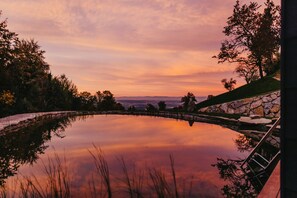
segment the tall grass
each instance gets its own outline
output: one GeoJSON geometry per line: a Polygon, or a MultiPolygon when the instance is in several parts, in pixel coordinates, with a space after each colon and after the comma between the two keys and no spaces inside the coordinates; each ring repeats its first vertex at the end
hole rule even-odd
{"type": "Polygon", "coordinates": [[[119,180],[122,181],[124,185],[123,189],[127,192],[130,198],[142,198],[144,193],[143,191],[144,177],[144,172],[141,170],[137,170],[134,164],[133,169],[129,171],[126,163],[123,157],[120,157],[118,160],[121,166],[121,167],[123,174],[123,179],[119,180]]]}
{"type": "Polygon", "coordinates": [[[170,163],[171,169],[173,180],[175,192],[175,197],[178,198],[179,198],[178,188],[177,186],[176,175],[174,165],[174,159],[172,155],[170,153],[169,159],[170,157],[170,163]]]}
{"type": "Polygon", "coordinates": [[[151,168],[153,169],[149,169],[149,175],[151,179],[153,186],[152,184],[152,189],[156,194],[159,198],[174,197],[174,195],[173,195],[169,185],[167,181],[166,177],[163,171],[160,170],[155,168],[151,168]]]}
{"type": "Polygon", "coordinates": [[[43,168],[46,178],[45,184],[41,183],[36,176],[26,178],[24,186],[22,191],[22,195],[30,195],[27,197],[35,197],[58,198],[66,198],[71,197],[71,182],[68,171],[67,164],[65,156],[62,162],[60,157],[56,153],[53,159],[48,158],[48,162],[46,165],[43,161],[43,168]]]}
{"type": "Polygon", "coordinates": [[[97,172],[98,172],[101,177],[102,180],[108,195],[108,198],[112,198],[112,193],[110,177],[108,164],[107,161],[106,161],[102,151],[101,148],[99,148],[94,145],[93,145],[95,149],[95,152],[89,151],[92,157],[93,157],[97,172]]]}
{"type": "MultiPolygon", "coordinates": [[[[192,183],[187,184],[185,179],[179,182],[175,168],[175,161],[172,155],[169,156],[170,164],[170,169],[165,169],[148,167],[144,169],[139,169],[134,165],[129,167],[123,157],[118,158],[119,165],[122,173],[119,177],[119,181],[115,181],[116,177],[111,177],[109,166],[102,150],[94,145],[94,150],[90,151],[89,152],[94,163],[95,172],[93,173],[91,178],[84,188],[85,192],[85,197],[97,198],[98,197],[103,198],[122,197],[139,198],[148,197],[171,198],[180,198],[191,197],[192,183]]],[[[60,158],[56,153],[53,158],[48,158],[47,164],[43,162],[44,180],[33,175],[28,177],[24,177],[19,182],[16,189],[12,194],[12,191],[4,186],[0,188],[0,196],[3,198],[9,197],[36,198],[60,198],[81,197],[81,194],[72,193],[75,191],[79,191],[81,189],[74,189],[67,164],[66,158],[60,158]]]]}

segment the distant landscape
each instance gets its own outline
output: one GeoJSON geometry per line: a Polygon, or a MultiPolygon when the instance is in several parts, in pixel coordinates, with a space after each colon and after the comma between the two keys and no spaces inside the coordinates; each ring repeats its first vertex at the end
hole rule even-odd
{"type": "MultiPolygon", "coordinates": [[[[181,98],[182,97],[178,97],[160,96],[126,96],[122,97],[116,97],[116,100],[123,105],[126,109],[131,106],[135,106],[136,109],[143,110],[146,108],[147,104],[151,104],[155,106],[156,107],[158,106],[158,102],[163,101],[167,102],[166,103],[166,107],[170,109],[171,108],[173,108],[182,105],[181,98]]],[[[196,99],[198,103],[204,100],[206,100],[206,97],[196,97],[196,99]]]]}
{"type": "Polygon", "coordinates": [[[203,0],[182,1],[130,0],[96,1],[92,0],[26,1],[0,0],[0,197],[75,198],[87,197],[111,198],[125,197],[136,198],[157,197],[161,198],[224,197],[258,197],[273,171],[277,170],[280,153],[280,115],[286,113],[281,107],[281,29],[280,0],[263,0],[251,2],[244,0],[207,1],[203,0]]]}

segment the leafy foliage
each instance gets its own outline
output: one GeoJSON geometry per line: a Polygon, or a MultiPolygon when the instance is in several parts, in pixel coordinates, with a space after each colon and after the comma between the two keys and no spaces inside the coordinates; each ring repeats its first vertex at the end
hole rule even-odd
{"type": "Polygon", "coordinates": [[[159,110],[162,111],[166,110],[166,105],[165,101],[159,101],[158,104],[159,110]]]}
{"type": "Polygon", "coordinates": [[[31,39],[29,40],[19,39],[17,34],[8,30],[7,25],[7,20],[0,22],[0,116],[4,116],[15,113],[58,110],[109,110],[118,109],[123,110],[124,108],[121,104],[116,103],[115,99],[110,91],[105,91],[95,96],[88,92],[78,93],[76,85],[64,75],[58,76],[53,76],[50,72],[50,66],[45,60],[44,56],[45,52],[35,40],[31,39]]]}
{"type": "Polygon", "coordinates": [[[248,84],[259,79],[258,70],[256,66],[247,62],[240,62],[236,68],[235,71],[238,75],[239,77],[243,77],[245,80],[247,84],[248,84]]]}
{"type": "Polygon", "coordinates": [[[229,81],[226,79],[222,79],[221,82],[224,86],[224,88],[225,88],[229,91],[230,91],[234,90],[236,82],[237,81],[232,78],[231,77],[229,81]]]}
{"type": "Polygon", "coordinates": [[[4,113],[9,114],[10,111],[11,113],[11,109],[15,103],[15,98],[12,92],[5,90],[1,93],[0,94],[0,108],[4,113]]]}
{"type": "Polygon", "coordinates": [[[153,112],[157,111],[157,108],[153,105],[149,103],[148,105],[147,103],[145,110],[148,112],[153,112]]]}
{"type": "Polygon", "coordinates": [[[183,103],[183,109],[186,111],[194,111],[195,107],[195,104],[197,101],[194,94],[190,92],[188,92],[187,95],[186,95],[181,98],[181,102],[183,103]]]}
{"type": "Polygon", "coordinates": [[[280,8],[274,4],[271,0],[267,0],[265,3],[265,7],[263,13],[259,12],[260,5],[256,2],[250,2],[247,6],[247,4],[240,5],[239,1],[237,0],[233,10],[233,14],[227,19],[227,24],[224,28],[223,33],[230,39],[222,41],[220,51],[218,55],[213,57],[217,58],[219,63],[228,62],[233,63],[237,63],[238,65],[236,72],[238,72],[240,77],[244,77],[249,84],[255,77],[255,67],[258,69],[260,78],[264,78],[264,71],[268,76],[276,70],[273,67],[277,66],[273,62],[276,57],[280,47],[280,8]],[[251,73],[246,74],[251,69],[251,73]]]}

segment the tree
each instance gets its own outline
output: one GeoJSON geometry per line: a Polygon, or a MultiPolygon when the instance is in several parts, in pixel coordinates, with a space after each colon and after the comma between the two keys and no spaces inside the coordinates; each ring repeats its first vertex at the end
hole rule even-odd
{"type": "Polygon", "coordinates": [[[84,91],[79,94],[79,98],[81,103],[81,110],[95,110],[96,101],[96,97],[91,94],[91,93],[84,91]]]}
{"type": "MultiPolygon", "coordinates": [[[[10,77],[10,76],[7,69],[13,59],[14,49],[15,42],[18,40],[17,35],[16,33],[12,32],[7,29],[7,20],[3,20],[5,21],[0,21],[0,92],[4,91],[5,90],[11,90],[10,77]]],[[[2,14],[2,13],[1,9],[0,12],[0,18],[2,14]]]]}
{"type": "Polygon", "coordinates": [[[197,101],[194,94],[190,92],[188,92],[187,95],[186,95],[181,98],[181,102],[183,103],[183,109],[186,111],[193,111],[195,107],[195,102],[197,101]]]}
{"type": "Polygon", "coordinates": [[[166,110],[166,105],[165,101],[160,101],[159,103],[158,101],[158,106],[160,111],[162,111],[166,110]]]}
{"type": "Polygon", "coordinates": [[[237,81],[233,79],[233,78],[230,78],[229,82],[227,79],[222,79],[221,82],[224,86],[224,88],[225,88],[229,91],[235,90],[234,89],[236,82],[237,81]]]}
{"type": "Polygon", "coordinates": [[[21,112],[28,112],[40,110],[45,110],[45,97],[47,89],[47,79],[49,72],[49,65],[45,62],[44,51],[40,47],[37,42],[32,39],[30,40],[21,40],[17,39],[14,43],[13,49],[13,53],[11,59],[6,67],[6,71],[9,76],[8,82],[10,86],[10,90],[14,91],[16,98],[16,108],[21,112]]]}
{"type": "Polygon", "coordinates": [[[248,84],[259,79],[258,72],[258,70],[256,66],[247,62],[242,62],[240,63],[239,63],[235,70],[239,77],[243,77],[245,80],[247,84],[248,84]]]}
{"type": "Polygon", "coordinates": [[[129,106],[128,109],[129,112],[133,112],[136,111],[136,107],[133,105],[131,106],[129,106]]]}
{"type": "MultiPolygon", "coordinates": [[[[262,14],[258,12],[260,7],[257,2],[252,2],[248,5],[245,4],[241,6],[237,0],[233,10],[233,14],[227,19],[227,26],[225,26],[223,32],[229,39],[222,42],[219,54],[214,58],[218,58],[218,63],[228,62],[232,63],[243,64],[245,65],[244,71],[248,72],[248,66],[256,66],[259,72],[260,79],[264,77],[263,70],[265,68],[271,67],[272,60],[275,54],[279,51],[280,43],[280,21],[279,6],[275,6],[271,0],[267,0],[265,4],[264,13],[262,14]]],[[[237,70],[241,72],[243,70],[237,70]]]]}
{"type": "Polygon", "coordinates": [[[15,98],[13,93],[9,91],[6,90],[0,93],[0,107],[1,111],[0,112],[0,116],[3,116],[8,114],[12,112],[13,111],[12,108],[15,103],[15,98]]]}
{"type": "Polygon", "coordinates": [[[116,110],[117,108],[124,109],[119,107],[121,106],[117,105],[117,104],[113,94],[110,91],[106,90],[102,92],[98,91],[96,94],[97,102],[97,109],[100,110],[116,110]]]}
{"type": "Polygon", "coordinates": [[[157,111],[156,107],[153,105],[149,103],[145,106],[147,107],[144,109],[148,112],[153,112],[157,111]]]}
{"type": "Polygon", "coordinates": [[[125,108],[121,103],[117,102],[115,103],[117,104],[115,104],[113,109],[116,110],[124,111],[125,109],[125,108]]]}
{"type": "Polygon", "coordinates": [[[273,67],[273,62],[279,52],[280,46],[280,34],[281,30],[280,25],[280,7],[275,5],[272,0],[267,0],[265,3],[265,8],[263,13],[260,17],[260,23],[259,27],[256,32],[253,43],[252,50],[255,54],[263,57],[258,57],[259,62],[261,58],[263,63],[262,62],[264,72],[268,75],[272,74],[275,70],[273,67]]]}
{"type": "Polygon", "coordinates": [[[50,75],[49,73],[48,80],[47,97],[46,98],[47,105],[47,110],[70,110],[74,109],[77,110],[81,108],[81,104],[78,93],[77,88],[72,81],[67,78],[64,74],[60,76],[56,77],[52,77],[51,73],[50,75]]]}

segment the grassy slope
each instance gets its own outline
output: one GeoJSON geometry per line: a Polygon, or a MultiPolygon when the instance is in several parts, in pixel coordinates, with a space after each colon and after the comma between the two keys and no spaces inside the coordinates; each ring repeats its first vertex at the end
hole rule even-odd
{"type": "Polygon", "coordinates": [[[216,104],[224,103],[227,102],[240,99],[247,98],[259,95],[273,91],[279,90],[280,88],[280,81],[277,80],[272,77],[268,76],[270,77],[265,77],[264,79],[253,82],[254,83],[247,84],[236,89],[230,92],[227,92],[219,95],[209,100],[202,101],[201,103],[197,104],[197,109],[204,107],[216,104]]]}

